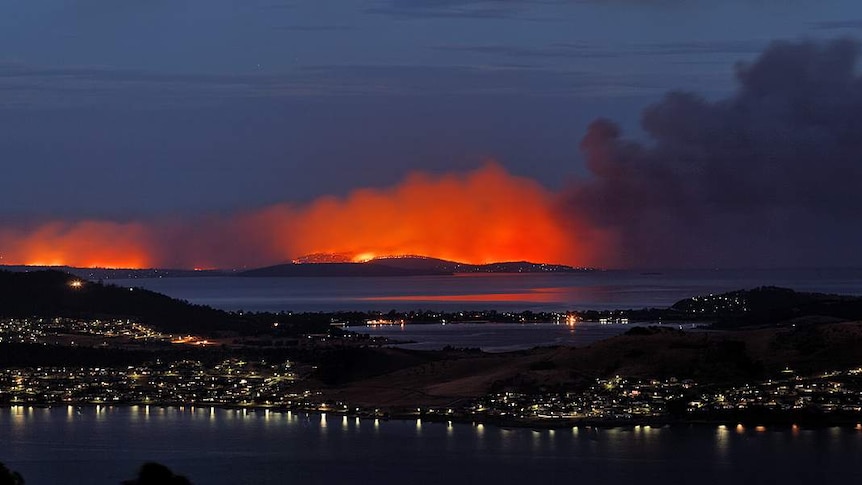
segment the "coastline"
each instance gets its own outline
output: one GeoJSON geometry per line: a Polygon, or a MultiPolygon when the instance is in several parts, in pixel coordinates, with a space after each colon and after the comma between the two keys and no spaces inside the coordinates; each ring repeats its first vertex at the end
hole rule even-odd
{"type": "Polygon", "coordinates": [[[423,412],[404,410],[389,410],[356,408],[350,412],[319,406],[263,406],[188,404],[140,402],[133,403],[29,404],[0,405],[0,409],[15,410],[24,408],[35,409],[73,409],[77,411],[122,408],[126,409],[143,408],[148,412],[150,408],[186,410],[193,412],[200,409],[272,413],[288,415],[295,413],[326,418],[330,416],[388,421],[482,425],[506,429],[556,430],[565,429],[657,429],[691,427],[703,427],[724,429],[742,432],[753,429],[757,431],[776,430],[796,431],[803,429],[847,428],[862,432],[862,415],[843,414],[834,416],[812,414],[807,416],[799,414],[792,416],[786,413],[775,413],[771,416],[752,417],[739,415],[735,416],[686,418],[657,416],[622,418],[560,417],[523,417],[470,414],[458,412],[448,413],[442,410],[430,410],[423,412]]]}

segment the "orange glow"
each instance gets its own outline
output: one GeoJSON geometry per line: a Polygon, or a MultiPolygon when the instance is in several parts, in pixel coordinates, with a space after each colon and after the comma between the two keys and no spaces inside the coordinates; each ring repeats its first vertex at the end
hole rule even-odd
{"type": "Polygon", "coordinates": [[[359,189],[342,199],[325,197],[299,209],[286,206],[273,207],[255,216],[280,229],[276,235],[277,246],[283,250],[282,260],[304,254],[319,253],[337,253],[356,254],[354,260],[361,261],[376,255],[420,255],[474,264],[525,260],[579,265],[584,263],[587,250],[557,213],[555,196],[533,180],[511,175],[494,162],[464,175],[433,176],[421,173],[411,175],[401,184],[389,189],[359,189]]]}
{"type": "Polygon", "coordinates": [[[391,188],[359,189],[342,198],[326,196],[306,204],[280,204],[227,217],[203,217],[193,221],[158,221],[121,223],[107,221],[53,222],[30,228],[0,228],[0,264],[58,265],[115,268],[176,267],[180,268],[253,267],[287,262],[299,256],[317,253],[340,253],[359,263],[384,255],[420,255],[474,264],[520,260],[577,265],[597,264],[596,250],[608,247],[600,232],[587,229],[572,216],[561,214],[558,196],[531,179],[511,175],[500,165],[490,162],[468,173],[433,175],[415,172],[391,188]]]}
{"type": "Polygon", "coordinates": [[[353,263],[354,262],[366,262],[374,259],[375,258],[375,254],[371,252],[366,252],[364,253],[358,254],[352,258],[353,263]]]}
{"type": "Polygon", "coordinates": [[[0,229],[0,252],[4,264],[24,264],[38,266],[73,266],[93,268],[97,267],[112,268],[133,268],[150,267],[155,263],[150,256],[147,228],[141,223],[119,223],[100,221],[83,221],[75,223],[55,222],[48,223],[29,231],[9,229],[0,229]]]}

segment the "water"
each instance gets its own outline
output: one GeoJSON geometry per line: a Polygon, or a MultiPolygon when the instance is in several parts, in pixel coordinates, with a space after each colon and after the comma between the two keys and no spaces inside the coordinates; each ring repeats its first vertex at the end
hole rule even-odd
{"type": "Polygon", "coordinates": [[[698,295],[773,285],[804,291],[862,295],[862,269],[834,269],[830,270],[734,270],[642,272],[630,271],[606,271],[559,274],[508,274],[359,278],[268,278],[206,277],[117,280],[109,282],[122,286],[139,286],[192,302],[229,310],[266,311],[411,310],[421,309],[453,311],[475,309],[554,311],[568,310],[666,307],[681,299],[698,295]]]}
{"type": "Polygon", "coordinates": [[[23,474],[28,484],[116,484],[131,477],[143,461],[156,460],[189,477],[196,484],[324,484],[347,483],[399,484],[552,483],[690,483],[713,484],[740,483],[834,483],[841,480],[857,484],[862,475],[856,460],[862,450],[862,432],[847,428],[808,430],[772,429],[764,430],[706,427],[605,429],[568,428],[551,431],[412,421],[383,421],[315,415],[179,408],[49,408],[0,408],[0,461],[23,474]]]}
{"type": "Polygon", "coordinates": [[[397,341],[410,343],[396,344],[397,347],[419,350],[439,350],[446,346],[473,348],[478,348],[487,352],[502,352],[527,349],[539,346],[582,346],[620,334],[639,324],[625,325],[604,325],[588,322],[581,322],[573,326],[563,324],[545,323],[518,324],[508,323],[464,323],[443,325],[425,324],[403,325],[391,325],[375,327],[349,327],[350,331],[385,337],[397,341]]]}

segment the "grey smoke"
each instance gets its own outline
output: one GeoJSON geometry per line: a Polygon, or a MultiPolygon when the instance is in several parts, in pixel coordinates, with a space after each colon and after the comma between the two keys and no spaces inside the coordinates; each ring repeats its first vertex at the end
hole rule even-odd
{"type": "Polygon", "coordinates": [[[856,71],[861,45],[854,40],[774,42],[754,62],[736,66],[737,90],[731,97],[711,102],[691,92],[672,92],[643,112],[642,125],[651,141],[645,144],[627,140],[613,122],[601,119],[592,123],[581,143],[592,178],[578,182],[569,192],[566,206],[599,227],[613,231],[620,237],[611,263],[647,267],[689,267],[862,266],[862,124],[862,80],[856,71]]]}

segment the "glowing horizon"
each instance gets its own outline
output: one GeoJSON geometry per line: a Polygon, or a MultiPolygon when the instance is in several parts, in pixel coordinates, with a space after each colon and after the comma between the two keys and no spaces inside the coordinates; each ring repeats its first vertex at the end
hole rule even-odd
{"type": "Polygon", "coordinates": [[[469,264],[483,264],[512,261],[589,266],[595,262],[595,234],[569,215],[560,215],[558,196],[531,179],[512,175],[498,164],[491,162],[465,173],[429,174],[415,171],[393,187],[356,189],[345,197],[324,196],[305,204],[282,203],[225,217],[204,217],[191,220],[167,220],[116,222],[107,220],[55,221],[24,228],[0,228],[0,263],[7,265],[52,266],[116,269],[176,268],[183,269],[259,267],[289,262],[298,257],[317,254],[347,255],[355,262],[408,255],[433,258],[469,264]]]}

